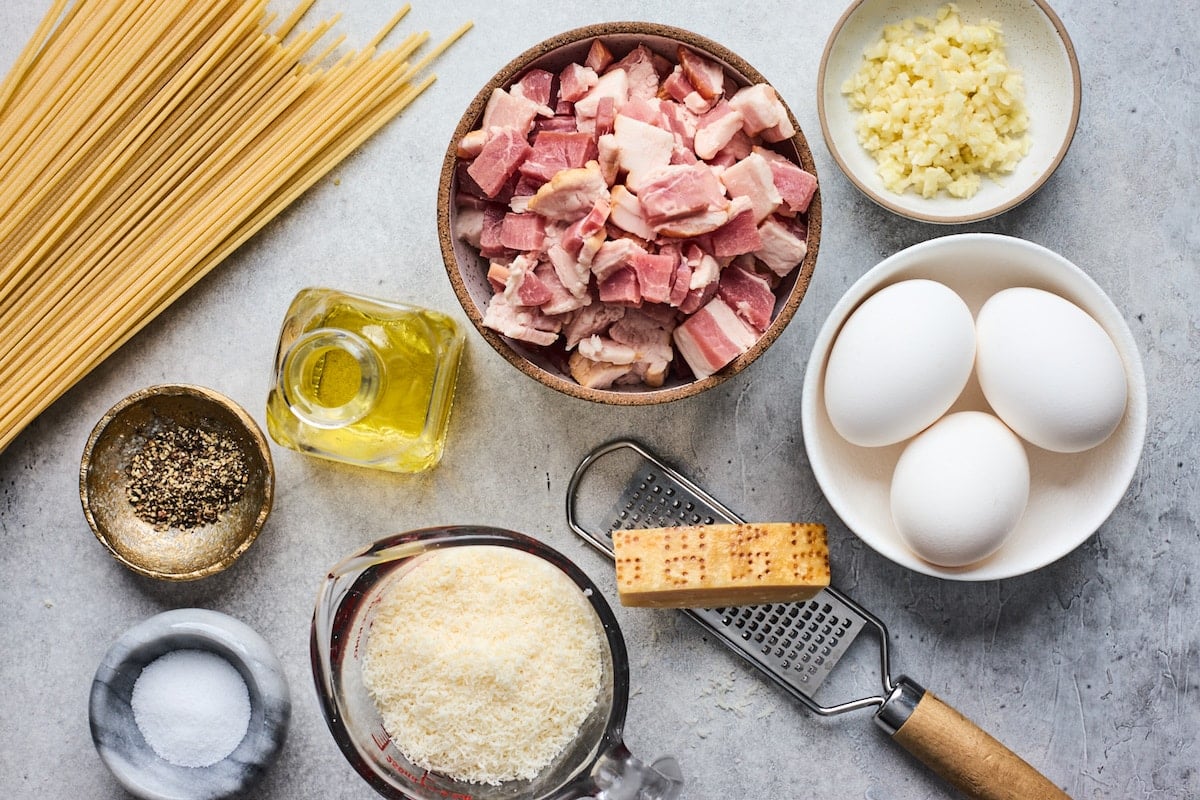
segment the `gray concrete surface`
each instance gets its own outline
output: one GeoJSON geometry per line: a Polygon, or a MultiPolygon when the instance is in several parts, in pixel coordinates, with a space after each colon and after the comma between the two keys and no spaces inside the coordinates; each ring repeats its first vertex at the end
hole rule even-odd
{"type": "MultiPolygon", "coordinates": [[[[1055,2],[1076,46],[1084,80],[1083,110],[1075,143],[1055,177],[1025,205],[989,222],[945,229],[903,220],[870,204],[840,174],[821,140],[814,89],[822,46],[843,2],[445,2],[418,1],[404,28],[443,36],[468,17],[477,29],[439,62],[431,91],[35,421],[0,457],[0,795],[9,798],[121,798],[122,791],[98,758],[88,734],[87,697],[94,672],[108,646],[128,627],[164,609],[198,606],[229,613],[256,628],[279,654],[292,687],[294,710],[290,738],[254,798],[366,799],[375,796],[341,757],[320,716],[309,669],[308,628],[318,580],[337,559],[383,534],[436,524],[489,523],[533,534],[566,553],[611,592],[610,567],[567,530],[562,509],[566,478],[587,449],[617,435],[638,435],[748,517],[822,519],[830,525],[835,581],[888,622],[895,668],[936,691],[1078,798],[1183,798],[1200,796],[1200,602],[1193,574],[1200,559],[1200,455],[1199,191],[1200,30],[1182,3],[1055,2]],[[793,324],[759,363],[710,393],[672,405],[631,409],[586,405],[521,377],[471,329],[446,458],[435,471],[414,478],[340,467],[275,447],[277,505],[260,539],[233,569],[200,582],[173,586],[137,577],[110,558],[91,535],[78,502],[78,460],[92,425],[116,400],[151,383],[182,381],[209,386],[236,398],[262,423],[274,342],[287,304],[300,287],[324,285],[442,308],[465,322],[441,267],[433,211],[443,145],[479,86],[513,55],[560,30],[608,19],[649,19],[692,29],[741,53],[770,79],[793,108],[815,151],[824,197],[825,229],[814,281],[793,324]],[[984,583],[950,583],[905,571],[868,550],[836,519],[822,498],[804,456],[798,407],[802,374],[816,330],[841,293],[876,261],[912,243],[959,230],[1018,235],[1056,250],[1082,266],[1122,308],[1142,353],[1149,385],[1150,419],[1143,460],[1123,501],[1094,537],[1057,563],[1023,577],[984,583]]],[[[688,800],[751,797],[903,800],[954,796],[945,785],[887,740],[864,712],[828,720],[805,713],[678,615],[618,609],[634,673],[626,743],[643,758],[672,753],[682,761],[688,800]]],[[[0,66],[7,69],[48,4],[39,0],[0,3],[0,66]]],[[[317,10],[343,9],[350,42],[364,42],[398,5],[380,0],[319,0],[317,10]]]]}

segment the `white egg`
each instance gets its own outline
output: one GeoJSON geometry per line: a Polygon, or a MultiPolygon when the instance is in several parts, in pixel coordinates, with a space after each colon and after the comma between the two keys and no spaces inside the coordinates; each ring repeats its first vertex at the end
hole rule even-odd
{"type": "Polygon", "coordinates": [[[922,278],[892,284],[869,296],[847,319],[831,347],[824,380],[824,402],[831,424],[840,435],[852,444],[868,447],[893,445],[920,432],[941,417],[957,399],[971,374],[975,353],[975,332],[972,314],[963,300],[946,285],[922,278]]]}
{"type": "Polygon", "coordinates": [[[1029,464],[1024,446],[1014,433],[993,415],[975,410],[949,414],[906,445],[895,467],[890,494],[892,517],[901,539],[920,558],[943,567],[960,567],[980,561],[998,550],[1018,524],[1027,505],[1030,486],[1029,464]]]}
{"type": "Polygon", "coordinates": [[[1127,392],[1124,365],[1114,343],[1098,322],[1076,305],[1059,296],[1042,290],[1023,287],[1004,290],[989,298],[978,313],[976,370],[982,391],[993,410],[1015,433],[1038,447],[1057,452],[1072,453],[1087,450],[1105,441],[1117,428],[1124,414],[1127,392]]]}

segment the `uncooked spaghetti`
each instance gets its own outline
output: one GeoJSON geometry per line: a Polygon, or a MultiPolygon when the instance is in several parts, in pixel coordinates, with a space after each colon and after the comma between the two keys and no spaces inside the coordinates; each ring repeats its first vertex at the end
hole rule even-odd
{"type": "Polygon", "coordinates": [[[146,0],[56,0],[0,87],[0,452],[35,417],[423,92],[435,79],[424,70],[471,26],[466,23],[417,61],[412,60],[430,36],[416,33],[384,51],[380,44],[410,8],[406,5],[363,49],[336,56],[341,39],[316,49],[334,23],[326,20],[303,32],[297,27],[315,0],[305,0],[281,22],[267,12],[267,0],[146,0]]]}

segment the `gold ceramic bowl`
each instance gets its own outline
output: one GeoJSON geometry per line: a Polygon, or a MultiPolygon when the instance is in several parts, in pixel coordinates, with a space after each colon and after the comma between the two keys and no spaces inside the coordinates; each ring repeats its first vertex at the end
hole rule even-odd
{"type": "Polygon", "coordinates": [[[84,513],[97,538],[119,562],[137,573],[154,578],[177,581],[193,580],[220,572],[234,562],[254,541],[271,511],[275,478],[268,443],[254,420],[232,400],[210,389],[188,385],[159,385],[143,389],[123,399],[105,414],[91,433],[83,453],[80,472],[80,495],[84,513]],[[222,434],[233,440],[247,467],[247,483],[239,499],[218,515],[216,522],[187,527],[159,529],[140,518],[127,496],[129,462],[150,436],[170,425],[222,434]]]}
{"type": "MultiPolygon", "coordinates": [[[[538,68],[557,74],[570,62],[583,63],[593,39],[602,39],[618,57],[639,44],[674,61],[680,43],[722,64],[728,78],[739,86],[770,82],[741,57],[716,42],[682,29],[645,22],[611,22],[574,29],[545,40],[516,57],[487,82],[463,114],[445,154],[438,193],[438,225],[442,254],[451,284],[468,317],[486,341],[513,366],[540,383],[565,394],[591,401],[619,405],[650,405],[688,397],[718,385],[753,363],[780,335],[794,315],[806,291],[814,269],[822,228],[820,185],[807,213],[807,254],[802,263],[789,274],[776,290],[776,301],[770,325],[751,348],[722,369],[705,379],[684,379],[670,374],[662,387],[620,387],[597,389],[583,387],[570,376],[561,347],[539,348],[504,336],[483,325],[483,316],[493,292],[487,280],[488,262],[471,246],[455,236],[457,177],[457,146],[462,137],[479,126],[485,106],[495,88],[508,88],[528,70],[538,68]]],[[[790,108],[787,113],[796,133],[792,138],[771,146],[810,173],[818,175],[809,146],[790,108]]]]}

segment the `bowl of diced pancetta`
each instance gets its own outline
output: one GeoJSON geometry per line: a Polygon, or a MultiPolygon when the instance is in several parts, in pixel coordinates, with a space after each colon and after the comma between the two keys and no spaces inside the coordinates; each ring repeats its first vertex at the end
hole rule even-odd
{"type": "Polygon", "coordinates": [[[727,48],[685,30],[639,21],[582,27],[544,41],[513,60],[480,91],[459,123],[446,153],[439,190],[438,224],[443,256],[451,283],[470,320],[496,351],[529,376],[567,395],[617,405],[660,403],[694,395],[742,371],[775,341],[797,310],[813,273],[821,231],[820,195],[811,151],[791,111],[759,72],[727,48]]]}

